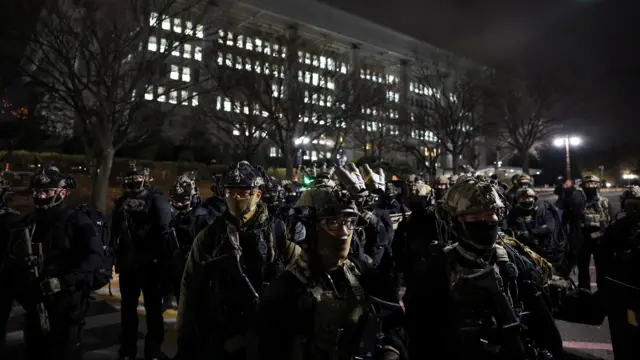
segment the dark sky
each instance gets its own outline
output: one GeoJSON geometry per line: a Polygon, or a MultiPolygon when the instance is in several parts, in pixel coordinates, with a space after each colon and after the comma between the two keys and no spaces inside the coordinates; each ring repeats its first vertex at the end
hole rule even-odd
{"type": "Polygon", "coordinates": [[[576,132],[583,132],[595,145],[610,146],[610,139],[619,136],[628,138],[640,136],[640,119],[637,109],[640,93],[640,0],[459,0],[321,0],[329,4],[430,43],[488,64],[499,65],[520,64],[532,69],[555,73],[573,83],[576,89],[587,90],[591,99],[576,116],[583,119],[573,121],[576,132]],[[620,131],[610,125],[612,121],[626,125],[631,131],[620,131]]]}

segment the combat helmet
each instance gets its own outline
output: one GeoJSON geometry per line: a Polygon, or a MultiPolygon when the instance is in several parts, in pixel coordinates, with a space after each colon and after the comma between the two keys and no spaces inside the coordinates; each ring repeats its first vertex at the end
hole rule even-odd
{"type": "Polygon", "coordinates": [[[459,181],[448,190],[440,207],[445,211],[453,218],[460,216],[477,214],[493,210],[500,216],[505,208],[504,203],[494,186],[487,182],[480,182],[473,180],[467,180],[463,181],[459,181]]]}
{"type": "Polygon", "coordinates": [[[265,185],[264,174],[264,170],[260,167],[255,167],[246,161],[240,161],[230,167],[223,176],[222,181],[223,188],[259,188],[265,185]]]}
{"type": "Polygon", "coordinates": [[[355,204],[351,199],[350,195],[346,191],[342,191],[337,187],[332,188],[324,187],[318,187],[316,188],[311,188],[304,192],[295,204],[295,209],[300,209],[305,208],[309,210],[309,214],[313,216],[313,218],[318,219],[341,216],[358,216],[359,213],[355,204]]]}
{"type": "Polygon", "coordinates": [[[142,166],[134,161],[130,161],[128,165],[127,171],[121,174],[122,180],[122,186],[126,191],[135,192],[140,192],[146,188],[149,188],[151,183],[153,180],[150,174],[149,168],[142,166]]]}
{"type": "Polygon", "coordinates": [[[54,166],[40,169],[30,180],[30,188],[33,193],[33,197],[35,206],[40,209],[48,209],[61,203],[64,198],[61,193],[63,189],[67,191],[70,189],[75,188],[76,184],[73,177],[62,174],[58,168],[54,166]],[[41,194],[50,192],[53,192],[53,196],[41,197],[41,194]]]}
{"type": "Polygon", "coordinates": [[[581,187],[587,187],[591,188],[596,187],[600,187],[600,178],[595,175],[591,173],[587,173],[582,176],[580,184],[581,187]]]}
{"type": "Polygon", "coordinates": [[[200,195],[199,190],[196,184],[197,174],[194,172],[185,172],[177,178],[169,192],[169,196],[172,207],[175,212],[183,213],[189,211],[200,203],[200,195]]]}

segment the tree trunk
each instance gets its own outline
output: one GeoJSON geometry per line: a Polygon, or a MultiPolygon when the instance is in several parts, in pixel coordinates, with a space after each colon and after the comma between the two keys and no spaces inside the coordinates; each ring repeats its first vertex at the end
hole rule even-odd
{"type": "Polygon", "coordinates": [[[451,151],[450,154],[452,157],[452,170],[453,174],[457,174],[459,170],[459,155],[460,155],[457,151],[453,150],[455,151],[451,151]]]}
{"type": "Polygon", "coordinates": [[[296,150],[294,147],[293,149],[287,148],[285,152],[284,153],[285,161],[286,179],[291,180],[293,179],[293,171],[295,164],[296,150]]]}
{"type": "Polygon", "coordinates": [[[530,163],[529,155],[528,153],[524,153],[526,154],[522,155],[522,170],[523,174],[529,174],[529,161],[530,163]]]}
{"type": "Polygon", "coordinates": [[[94,178],[92,196],[92,207],[101,212],[106,214],[108,202],[109,179],[112,169],[113,161],[116,150],[111,147],[102,153],[101,158],[96,160],[96,165],[95,170],[97,173],[94,178]]]}

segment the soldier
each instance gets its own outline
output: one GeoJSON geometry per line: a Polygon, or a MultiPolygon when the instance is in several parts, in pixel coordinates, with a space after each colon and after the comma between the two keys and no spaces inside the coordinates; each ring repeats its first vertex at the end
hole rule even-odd
{"type": "Polygon", "coordinates": [[[170,264],[173,250],[171,247],[174,242],[169,231],[172,219],[171,206],[163,196],[162,192],[151,185],[152,179],[148,169],[131,161],[128,169],[122,176],[123,195],[116,200],[112,217],[113,238],[118,240],[116,270],[119,274],[119,282],[122,299],[121,312],[121,335],[119,353],[119,358],[123,360],[137,359],[138,325],[139,321],[137,311],[140,293],[144,295],[144,305],[146,312],[147,333],[145,338],[144,353],[145,359],[149,360],[162,358],[161,346],[164,340],[163,297],[171,291],[171,281],[170,264]]]}
{"type": "Polygon", "coordinates": [[[499,219],[503,214],[505,206],[493,185],[470,179],[462,179],[449,189],[442,204],[443,216],[447,218],[455,244],[445,248],[432,257],[421,277],[412,282],[405,298],[407,313],[410,357],[417,359],[426,359],[434,354],[451,359],[549,359],[562,359],[563,353],[561,337],[540,290],[547,284],[551,277],[551,265],[525,246],[501,233],[499,229],[499,219]]]}
{"type": "Polygon", "coordinates": [[[397,326],[402,324],[402,313],[399,305],[395,303],[395,284],[383,273],[378,273],[364,262],[348,258],[350,245],[358,219],[358,211],[350,196],[336,189],[324,187],[308,189],[301,197],[296,206],[310,209],[305,221],[309,230],[304,251],[282,276],[269,286],[262,297],[258,313],[258,346],[260,359],[357,359],[361,358],[406,359],[403,331],[397,326]]]}
{"type": "Polygon", "coordinates": [[[450,181],[444,176],[438,176],[434,184],[434,190],[435,200],[440,203],[443,199],[445,193],[450,186],[450,181]]]}
{"type": "Polygon", "coordinates": [[[599,195],[600,180],[597,176],[590,174],[585,174],[581,180],[581,187],[586,197],[586,202],[582,217],[581,225],[583,238],[583,242],[581,247],[578,251],[578,286],[584,289],[591,290],[591,282],[590,269],[591,257],[593,256],[596,269],[597,284],[602,284],[602,271],[598,272],[602,259],[602,246],[603,236],[613,217],[612,209],[609,206],[608,199],[599,195]]]}
{"type": "Polygon", "coordinates": [[[285,240],[284,234],[277,231],[283,228],[280,220],[269,215],[266,205],[261,200],[264,189],[265,170],[254,167],[246,161],[241,161],[230,167],[223,177],[222,184],[225,191],[226,211],[204,230],[199,233],[193,243],[183,275],[178,316],[178,359],[243,359],[248,355],[252,327],[259,297],[266,285],[275,279],[300,251],[298,246],[285,240]]]}

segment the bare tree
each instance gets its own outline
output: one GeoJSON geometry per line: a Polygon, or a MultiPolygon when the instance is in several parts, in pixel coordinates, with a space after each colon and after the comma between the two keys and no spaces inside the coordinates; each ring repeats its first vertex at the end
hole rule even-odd
{"type": "Polygon", "coordinates": [[[432,122],[426,123],[429,118],[412,116],[406,123],[401,125],[400,136],[394,137],[394,142],[395,148],[401,152],[409,153],[416,161],[418,165],[418,170],[426,169],[431,178],[435,178],[437,174],[438,164],[442,151],[442,146],[438,138],[429,130],[423,130],[430,128],[432,122]]]}
{"type": "Polygon", "coordinates": [[[97,164],[94,173],[93,203],[98,209],[105,210],[108,182],[115,152],[126,144],[136,143],[148,137],[151,129],[157,129],[173,111],[196,103],[198,94],[194,90],[195,84],[182,73],[182,79],[168,78],[167,61],[172,56],[190,57],[195,60],[202,59],[202,47],[195,43],[208,37],[204,33],[213,29],[210,22],[221,9],[213,10],[208,0],[177,0],[85,1],[77,3],[60,0],[46,1],[34,36],[22,64],[24,75],[37,84],[58,103],[75,117],[75,132],[83,141],[86,154],[97,164]]]}
{"type": "Polygon", "coordinates": [[[528,174],[530,156],[538,157],[540,151],[549,140],[551,136],[559,130],[560,120],[558,103],[559,89],[543,76],[517,77],[511,74],[499,74],[494,78],[495,82],[494,88],[495,94],[494,99],[499,121],[499,134],[500,140],[504,145],[506,151],[521,157],[523,172],[528,174]]]}
{"type": "Polygon", "coordinates": [[[458,169],[460,158],[476,138],[483,134],[486,121],[484,110],[484,102],[489,70],[485,68],[468,63],[463,60],[447,55],[443,55],[435,58],[433,62],[416,69],[415,84],[413,91],[424,96],[411,111],[413,122],[420,125],[417,129],[428,131],[431,136],[435,137],[444,151],[452,156],[453,166],[454,171],[458,169]]]}
{"type": "Polygon", "coordinates": [[[360,78],[350,73],[345,60],[339,50],[329,48],[329,42],[303,40],[294,27],[286,30],[242,35],[226,32],[225,37],[230,44],[239,44],[261,54],[242,57],[229,52],[220,57],[216,66],[209,71],[214,75],[220,102],[216,99],[215,111],[224,114],[210,115],[211,119],[218,122],[213,126],[245,148],[255,152],[265,141],[273,144],[284,158],[287,177],[292,177],[296,161],[302,151],[317,150],[326,158],[336,158],[353,126],[356,114],[360,114],[364,102],[369,100],[374,94],[373,88],[362,83],[360,78]]]}

